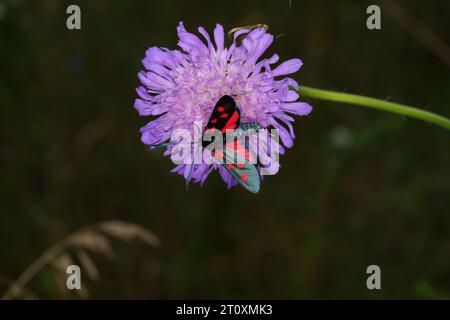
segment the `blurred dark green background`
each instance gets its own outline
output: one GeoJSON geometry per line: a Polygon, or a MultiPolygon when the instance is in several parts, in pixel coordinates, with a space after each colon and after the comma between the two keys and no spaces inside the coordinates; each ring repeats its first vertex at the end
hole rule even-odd
{"type": "MultiPolygon", "coordinates": [[[[210,176],[202,189],[196,184],[186,193],[182,177],[169,173],[172,163],[158,152],[151,152],[140,141],[139,128],[149,120],[138,116],[133,106],[142,57],[149,46],[177,47],[176,26],[181,19],[192,32],[201,24],[211,31],[217,21],[226,28],[265,22],[278,37],[268,52],[277,52],[282,59],[300,57],[305,64],[295,77],[300,84],[341,91],[358,93],[417,106],[449,116],[450,90],[449,68],[390,14],[387,2],[376,2],[382,9],[382,30],[371,31],[366,28],[366,7],[374,2],[356,1],[293,1],[290,9],[288,1],[109,1],[1,0],[0,5],[0,264],[1,292],[46,249],[74,230],[103,220],[118,219],[136,223],[152,231],[162,242],[156,250],[137,242],[114,242],[115,259],[92,255],[101,276],[96,283],[82,276],[92,298],[450,298],[450,165],[449,132],[426,123],[368,109],[310,100],[314,110],[310,116],[298,118],[295,124],[297,138],[294,146],[282,159],[281,172],[264,180],[261,192],[256,196],[238,187],[228,191],[216,173],[210,176]],[[82,31],[69,31],[66,27],[66,7],[74,2],[82,8],[82,31]],[[366,289],[366,267],[374,263],[382,267],[382,291],[366,289]]],[[[434,33],[449,43],[450,2],[402,1],[398,3],[432,29],[434,33]]],[[[38,274],[27,287],[40,298],[62,298],[50,266],[38,274]]]]}

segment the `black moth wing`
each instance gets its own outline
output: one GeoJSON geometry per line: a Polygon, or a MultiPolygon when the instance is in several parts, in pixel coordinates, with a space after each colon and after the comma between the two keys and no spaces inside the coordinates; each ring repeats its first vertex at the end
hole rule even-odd
{"type": "Polygon", "coordinates": [[[221,97],[218,101],[215,106],[208,122],[205,129],[216,129],[222,131],[228,129],[235,129],[239,126],[240,120],[240,111],[236,104],[235,100],[230,96],[226,95],[221,97]]]}
{"type": "MultiPolygon", "coordinates": [[[[226,133],[226,130],[233,130],[239,127],[240,123],[240,110],[235,101],[231,96],[225,95],[220,98],[216,104],[213,110],[209,120],[205,128],[205,132],[209,130],[217,130],[224,134],[226,133]]],[[[205,147],[209,145],[211,141],[203,141],[202,145],[205,147]]]]}

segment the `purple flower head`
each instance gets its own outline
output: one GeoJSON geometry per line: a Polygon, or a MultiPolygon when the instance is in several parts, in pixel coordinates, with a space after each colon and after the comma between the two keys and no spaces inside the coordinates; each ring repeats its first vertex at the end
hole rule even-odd
{"type": "MultiPolygon", "coordinates": [[[[306,115],[313,109],[306,103],[297,101],[299,96],[291,87],[298,89],[298,83],[290,78],[280,78],[298,71],[303,63],[298,59],[291,59],[281,63],[275,67],[271,66],[279,61],[277,53],[268,58],[260,59],[263,54],[273,41],[274,37],[263,28],[249,30],[243,29],[235,33],[233,42],[230,47],[225,47],[225,37],[222,25],[216,24],[213,40],[202,26],[198,30],[203,39],[185,29],[181,21],[177,29],[179,38],[178,45],[183,50],[173,50],[157,47],[150,47],[142,61],[146,71],[139,72],[138,76],[142,85],[136,89],[139,96],[134,105],[141,116],[152,116],[157,117],[141,129],[143,143],[153,146],[169,140],[173,131],[181,128],[192,130],[195,121],[207,123],[216,102],[224,95],[233,96],[241,110],[241,122],[257,122],[261,127],[278,129],[281,142],[279,153],[284,154],[283,146],[289,148],[293,146],[294,132],[292,124],[294,120],[291,115],[306,115]],[[236,42],[237,37],[244,37],[241,43],[236,42]]],[[[203,183],[212,171],[218,169],[221,176],[229,187],[238,184],[223,165],[193,164],[192,181],[203,183]]],[[[172,171],[187,178],[191,164],[179,164],[172,171]]],[[[170,145],[164,154],[170,155],[170,145]]]]}

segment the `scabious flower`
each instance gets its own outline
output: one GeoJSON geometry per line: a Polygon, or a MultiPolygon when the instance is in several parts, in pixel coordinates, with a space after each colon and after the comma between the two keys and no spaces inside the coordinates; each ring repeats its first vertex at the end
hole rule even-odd
{"type": "MultiPolygon", "coordinates": [[[[152,146],[162,143],[170,139],[172,132],[177,129],[193,130],[194,122],[199,121],[206,124],[217,101],[224,95],[232,95],[241,109],[241,122],[257,122],[261,127],[278,129],[281,142],[279,153],[284,154],[284,147],[289,148],[293,146],[294,132],[292,124],[294,120],[291,115],[306,115],[313,109],[306,103],[297,101],[299,96],[290,86],[298,90],[298,83],[290,78],[279,79],[278,77],[294,73],[299,70],[302,64],[301,59],[290,59],[272,69],[272,65],[278,62],[279,58],[276,53],[269,58],[259,60],[275,38],[263,28],[238,30],[234,35],[233,42],[229,48],[225,47],[225,38],[223,26],[218,23],[214,30],[214,44],[204,27],[198,27],[198,32],[203,36],[203,40],[186,30],[181,21],[177,29],[179,38],[178,45],[183,50],[171,50],[159,47],[150,47],[142,61],[146,71],[139,72],[138,76],[142,85],[136,89],[139,96],[134,105],[141,116],[152,116],[156,117],[141,129],[143,143],[152,146]],[[237,41],[237,37],[243,38],[242,42],[237,41]]],[[[216,164],[209,165],[203,163],[194,165],[191,178],[195,182],[203,183],[213,170],[219,170],[220,175],[230,188],[238,183],[222,165],[216,164]]],[[[191,164],[179,164],[172,171],[187,177],[191,164]]],[[[169,156],[171,149],[169,145],[163,155],[169,156]]]]}

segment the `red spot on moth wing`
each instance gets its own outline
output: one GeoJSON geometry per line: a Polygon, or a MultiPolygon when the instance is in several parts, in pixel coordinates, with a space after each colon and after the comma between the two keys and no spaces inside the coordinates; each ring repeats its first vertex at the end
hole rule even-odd
{"type": "Polygon", "coordinates": [[[224,114],[220,115],[220,118],[227,118],[228,116],[228,114],[226,113],[222,113],[224,114]]]}
{"type": "Polygon", "coordinates": [[[233,167],[233,165],[231,164],[227,164],[227,168],[230,169],[234,168],[233,167]]]}
{"type": "Polygon", "coordinates": [[[212,119],[209,121],[213,124],[215,124],[217,121],[217,119],[212,119]]]}
{"type": "Polygon", "coordinates": [[[239,119],[239,115],[238,111],[235,111],[223,128],[222,127],[221,131],[223,134],[226,130],[235,129],[236,129],[237,123],[237,122],[239,119]]]}
{"type": "Polygon", "coordinates": [[[237,168],[239,169],[243,169],[244,165],[245,164],[237,164],[237,168]]]}
{"type": "Polygon", "coordinates": [[[246,182],[248,177],[246,174],[242,174],[241,179],[242,182],[246,182]]]}
{"type": "Polygon", "coordinates": [[[217,108],[218,113],[219,112],[223,112],[224,111],[224,107],[220,106],[218,107],[217,108]]]}
{"type": "Polygon", "coordinates": [[[250,162],[251,163],[255,163],[255,159],[253,154],[250,150],[245,147],[237,140],[235,142],[235,149],[236,153],[245,159],[245,160],[250,162]]]}
{"type": "Polygon", "coordinates": [[[250,162],[251,163],[255,163],[255,159],[253,155],[250,151],[250,150],[245,147],[244,146],[239,140],[235,140],[234,142],[234,146],[230,147],[227,143],[225,146],[230,149],[233,149],[237,154],[245,159],[245,160],[250,162]]]}

